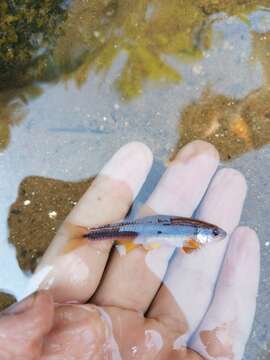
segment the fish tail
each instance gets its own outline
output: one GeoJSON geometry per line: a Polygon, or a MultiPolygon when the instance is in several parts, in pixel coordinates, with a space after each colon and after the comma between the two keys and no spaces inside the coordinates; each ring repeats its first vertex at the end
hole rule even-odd
{"type": "Polygon", "coordinates": [[[84,237],[84,235],[87,231],[87,227],[80,226],[69,223],[66,223],[64,226],[66,231],[68,232],[68,240],[63,249],[63,254],[66,254],[72,251],[77,249],[77,248],[87,244],[88,240],[84,237]]]}

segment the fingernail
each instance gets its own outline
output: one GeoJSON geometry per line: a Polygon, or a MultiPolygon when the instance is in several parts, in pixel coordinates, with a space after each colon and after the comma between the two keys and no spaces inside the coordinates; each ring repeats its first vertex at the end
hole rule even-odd
{"type": "Polygon", "coordinates": [[[33,306],[37,293],[37,292],[27,297],[23,300],[12,305],[3,311],[2,310],[1,315],[13,315],[25,312],[26,311],[33,306]]]}

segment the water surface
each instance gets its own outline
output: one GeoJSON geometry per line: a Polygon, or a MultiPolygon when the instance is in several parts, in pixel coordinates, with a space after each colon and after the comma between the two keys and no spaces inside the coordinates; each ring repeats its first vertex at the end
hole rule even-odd
{"type": "MultiPolygon", "coordinates": [[[[129,141],[140,140],[150,146],[159,161],[164,162],[173,157],[178,148],[189,141],[199,138],[212,142],[219,149],[223,162],[242,171],[248,180],[249,192],[242,222],[255,228],[260,236],[262,248],[262,275],[257,314],[253,333],[247,350],[246,359],[265,359],[269,354],[270,333],[269,322],[270,289],[268,281],[269,274],[270,234],[267,218],[270,190],[268,181],[270,172],[270,76],[269,66],[270,52],[270,1],[222,1],[200,0],[173,0],[169,2],[161,0],[123,0],[99,1],[76,0],[69,2],[47,1],[48,22],[28,25],[25,39],[17,37],[16,27],[0,43],[2,51],[0,58],[0,165],[1,176],[0,192],[1,222],[0,289],[18,297],[25,287],[28,272],[32,270],[65,215],[72,207],[101,167],[120,146],[129,141]],[[10,242],[16,245],[19,263],[16,259],[16,250],[10,242]],[[52,31],[53,25],[58,31],[52,31]]],[[[7,9],[17,16],[15,24],[26,25],[20,22],[22,14],[7,9]]],[[[0,28],[7,25],[2,14],[0,28]]],[[[38,7],[40,21],[44,18],[38,7]]]]}

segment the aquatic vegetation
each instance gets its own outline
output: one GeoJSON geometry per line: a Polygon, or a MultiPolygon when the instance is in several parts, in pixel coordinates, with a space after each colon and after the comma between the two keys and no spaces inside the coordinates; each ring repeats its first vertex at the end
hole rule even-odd
{"type": "Polygon", "coordinates": [[[187,0],[173,0],[168,3],[162,0],[95,0],[90,2],[82,0],[48,0],[38,3],[32,1],[13,0],[0,3],[0,50],[0,89],[29,83],[33,81],[58,79],[60,75],[64,73],[75,77],[80,85],[87,79],[90,68],[98,72],[108,70],[119,53],[125,52],[127,59],[116,85],[123,96],[128,99],[140,94],[144,81],[151,80],[173,83],[181,81],[181,74],[167,62],[166,56],[173,56],[182,61],[195,61],[203,57],[203,51],[211,46],[212,25],[208,18],[213,14],[223,12],[229,15],[236,15],[246,22],[245,16],[260,6],[269,6],[269,0],[240,0],[236,1],[206,0],[198,0],[191,2],[187,0]]]}
{"type": "Polygon", "coordinates": [[[203,139],[214,144],[219,151],[222,160],[229,160],[249,151],[253,149],[257,149],[270,142],[270,87],[265,88],[253,92],[241,100],[236,100],[232,98],[221,95],[214,95],[208,89],[197,103],[191,104],[184,109],[180,122],[180,139],[178,148],[189,142],[196,139],[203,139]]]}
{"type": "Polygon", "coordinates": [[[23,119],[27,111],[27,103],[31,100],[41,95],[43,90],[37,86],[29,86],[19,90],[9,90],[4,92],[0,92],[0,151],[6,148],[9,143],[10,139],[10,127],[20,123],[23,119]]]}
{"type": "Polygon", "coordinates": [[[47,0],[40,2],[29,0],[8,0],[0,2],[0,46],[1,50],[0,55],[0,88],[6,87],[8,80],[12,79],[15,81],[19,73],[34,62],[41,56],[43,56],[47,53],[54,47],[56,39],[60,32],[60,25],[64,19],[66,12],[66,7],[63,0],[47,0]]]}
{"type": "MultiPolygon", "coordinates": [[[[123,99],[129,100],[141,94],[145,83],[149,81],[167,85],[181,82],[181,73],[168,61],[168,57],[172,57],[180,62],[195,62],[203,58],[205,50],[212,46],[212,15],[221,12],[239,17],[245,23],[248,19],[247,15],[259,7],[270,6],[270,0],[240,0],[236,1],[204,0],[173,0],[169,2],[162,0],[95,0],[91,1],[77,0],[70,1],[50,0],[33,5],[33,0],[22,1],[14,0],[0,3],[0,33],[5,35],[0,37],[1,52],[0,57],[0,150],[5,148],[9,142],[10,125],[16,124],[23,119],[25,112],[25,102],[24,97],[30,87],[38,89],[36,83],[42,81],[55,81],[74,78],[80,86],[87,80],[91,70],[100,73],[106,73],[120,54],[124,54],[126,59],[115,84],[123,99]]],[[[256,34],[252,35],[256,41],[256,34]]]]}
{"type": "Polygon", "coordinates": [[[265,85],[262,88],[252,92],[245,97],[239,100],[221,95],[216,95],[212,93],[210,89],[206,89],[200,100],[189,105],[183,110],[180,121],[180,140],[177,148],[191,141],[197,139],[203,139],[212,143],[216,146],[220,153],[222,160],[229,160],[249,151],[253,149],[258,149],[270,142],[270,74],[269,70],[270,48],[270,33],[262,34],[253,32],[252,35],[252,50],[251,60],[260,62],[263,68],[265,85]]]}
{"type": "Polygon", "coordinates": [[[26,113],[26,106],[29,100],[41,95],[42,91],[40,87],[34,84],[35,81],[43,78],[45,73],[49,74],[48,67],[48,60],[55,45],[57,37],[61,34],[61,25],[65,18],[67,9],[66,5],[67,1],[59,0],[46,0],[41,2],[37,2],[32,0],[12,0],[0,2],[0,113],[0,151],[4,149],[9,144],[10,138],[10,126],[17,124],[22,121],[26,113]]]}
{"type": "Polygon", "coordinates": [[[198,0],[197,2],[201,7],[206,14],[211,14],[219,12],[224,12],[230,15],[235,15],[240,16],[251,12],[255,10],[259,7],[265,7],[269,6],[269,1],[265,0],[261,1],[247,0],[223,0],[225,1],[217,0],[198,0]]]}
{"type": "Polygon", "coordinates": [[[116,82],[117,87],[124,98],[129,99],[140,94],[145,81],[159,81],[167,84],[181,82],[181,74],[167,62],[167,56],[172,56],[182,61],[195,61],[203,57],[203,51],[211,46],[212,32],[212,24],[209,18],[212,14],[220,12],[238,16],[245,22],[245,16],[259,6],[269,6],[269,0],[242,0],[234,1],[198,0],[191,2],[187,0],[173,0],[169,2],[162,0],[95,0],[90,2],[75,0],[68,7],[69,1],[47,0],[33,6],[33,0],[24,1],[22,5],[18,0],[0,5],[0,31],[5,34],[0,41],[1,50],[0,59],[0,77],[8,76],[12,81],[1,82],[3,87],[28,83],[32,81],[58,79],[63,72],[68,77],[75,77],[79,85],[88,78],[90,68],[98,72],[108,70],[118,55],[122,52],[126,54],[126,62],[116,82]],[[20,71],[31,64],[33,65],[25,72],[20,71]]]}
{"type": "MultiPolygon", "coordinates": [[[[167,2],[162,0],[114,1],[105,3],[110,7],[110,12],[105,8],[97,10],[99,2],[93,2],[87,6],[88,12],[86,8],[79,10],[80,1],[75,1],[64,26],[65,34],[59,41],[63,44],[70,44],[71,34],[78,33],[78,19],[80,19],[80,40],[77,36],[76,48],[82,43],[82,49],[80,53],[82,65],[72,75],[80,85],[88,78],[89,70],[93,68],[96,72],[107,71],[120,52],[124,52],[127,58],[121,73],[115,84],[123,97],[129,99],[141,94],[144,82],[148,80],[166,83],[176,83],[181,81],[181,74],[167,62],[167,56],[172,56],[183,62],[188,61],[195,61],[203,58],[203,51],[211,47],[212,37],[212,23],[209,16],[221,11],[231,15],[237,15],[243,21],[247,21],[245,15],[253,11],[259,6],[268,6],[270,1],[251,1],[247,0],[233,1],[199,0],[191,2],[186,0],[174,0],[167,2]],[[93,8],[100,16],[100,23],[94,23],[90,33],[89,23],[85,19],[91,15],[93,8]]],[[[70,47],[66,46],[67,52],[62,51],[63,58],[69,58],[66,53],[70,53],[70,47]]]]}
{"type": "Polygon", "coordinates": [[[146,80],[168,83],[178,83],[181,79],[181,74],[167,62],[167,56],[172,56],[182,61],[195,61],[203,57],[203,51],[211,46],[212,24],[209,18],[212,14],[220,12],[239,16],[244,22],[248,19],[244,16],[257,8],[270,5],[269,0],[240,0],[236,1],[198,0],[191,2],[187,0],[173,0],[169,2],[162,0],[140,0],[135,2],[131,0],[94,0],[90,2],[81,0],[66,1],[62,0],[47,0],[39,4],[32,0],[22,1],[4,1],[0,5],[0,32],[5,35],[0,37],[1,52],[0,57],[0,89],[28,84],[34,81],[59,79],[61,74],[66,74],[66,77],[75,77],[79,85],[88,78],[90,68],[98,72],[107,71],[120,53],[124,52],[127,58],[116,85],[123,97],[129,99],[141,93],[146,80]]]}

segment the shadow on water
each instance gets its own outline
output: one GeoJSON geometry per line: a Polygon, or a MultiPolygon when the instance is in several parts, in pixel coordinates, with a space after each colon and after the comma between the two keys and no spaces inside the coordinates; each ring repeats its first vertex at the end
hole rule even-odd
{"type": "Polygon", "coordinates": [[[30,87],[37,97],[42,94],[40,83],[45,82],[74,79],[80,87],[88,78],[90,71],[106,74],[118,56],[123,53],[126,55],[126,61],[114,85],[124,100],[129,100],[141,94],[145,82],[150,81],[168,85],[182,81],[181,73],[170,63],[169,58],[173,58],[180,63],[195,62],[203,59],[205,52],[212,47],[213,25],[219,18],[218,14],[238,16],[239,19],[248,25],[250,21],[248,15],[258,9],[262,9],[270,4],[268,0],[248,1],[227,1],[197,0],[193,2],[186,0],[173,0],[168,3],[161,0],[140,0],[135,2],[131,0],[98,0],[87,2],[80,0],[68,1],[48,0],[42,5],[31,6],[32,0],[28,0],[23,7],[1,4],[0,29],[5,35],[1,40],[0,70],[0,150],[5,148],[9,142],[10,132],[9,127],[21,121],[24,117],[28,103],[25,99],[30,87]]]}

